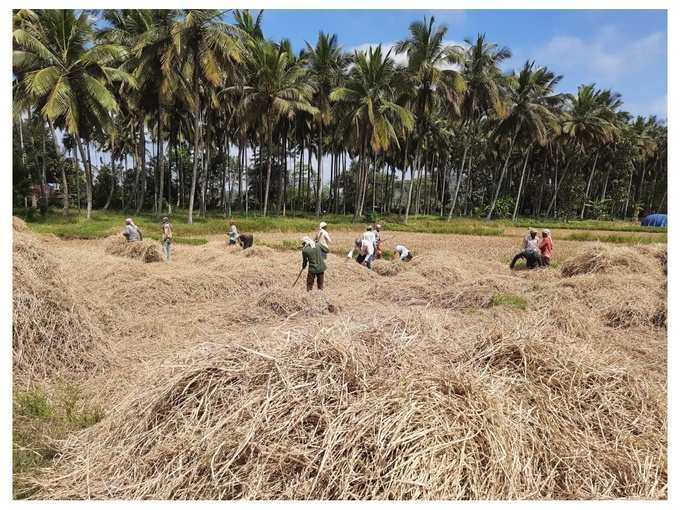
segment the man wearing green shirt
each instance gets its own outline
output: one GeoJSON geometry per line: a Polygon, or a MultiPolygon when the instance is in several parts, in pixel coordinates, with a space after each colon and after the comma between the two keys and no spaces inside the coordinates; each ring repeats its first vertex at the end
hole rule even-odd
{"type": "Polygon", "coordinates": [[[329,251],[327,247],[320,243],[316,243],[306,235],[303,239],[302,258],[302,269],[308,267],[307,282],[307,292],[313,289],[315,278],[318,290],[323,290],[324,284],[324,274],[326,269],[326,265],[322,254],[329,251]]]}

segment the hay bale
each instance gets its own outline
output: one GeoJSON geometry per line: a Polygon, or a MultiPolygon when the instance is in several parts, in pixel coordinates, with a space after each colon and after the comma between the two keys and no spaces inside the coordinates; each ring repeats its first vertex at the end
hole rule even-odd
{"type": "Polygon", "coordinates": [[[148,240],[128,242],[123,236],[116,235],[110,236],[105,240],[105,253],[118,256],[126,257],[147,263],[158,262],[162,261],[162,257],[159,248],[159,242],[148,240]]]}
{"type": "Polygon", "coordinates": [[[105,347],[101,334],[87,310],[76,298],[76,293],[68,280],[60,263],[31,235],[15,231],[13,247],[13,334],[12,341],[15,375],[30,377],[43,377],[63,369],[79,372],[92,369],[96,364],[103,362],[97,353],[103,351],[105,347]]]}
{"type": "Polygon", "coordinates": [[[12,216],[12,221],[13,231],[16,232],[24,232],[27,230],[27,226],[24,220],[21,219],[15,216],[12,216]]]}
{"type": "Polygon", "coordinates": [[[649,257],[641,253],[639,249],[628,247],[612,247],[599,243],[591,247],[586,248],[578,254],[564,262],[561,269],[561,275],[564,277],[572,277],[576,275],[583,274],[618,271],[639,272],[649,272],[653,271],[652,263],[649,257]]]}

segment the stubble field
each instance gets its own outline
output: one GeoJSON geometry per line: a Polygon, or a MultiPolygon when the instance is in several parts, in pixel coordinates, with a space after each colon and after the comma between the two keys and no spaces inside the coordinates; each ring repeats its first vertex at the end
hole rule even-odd
{"type": "Polygon", "coordinates": [[[175,245],[171,263],[143,261],[109,254],[111,241],[65,241],[29,233],[19,224],[14,232],[14,386],[28,388],[67,377],[104,410],[103,419],[58,443],[54,463],[23,476],[37,499],[496,499],[666,498],[666,246],[617,246],[555,240],[555,266],[546,269],[510,271],[506,265],[519,246],[519,238],[382,232],[387,248],[403,243],[417,253],[411,263],[379,262],[372,273],[346,257],[356,233],[334,233],[324,293],[304,291],[304,277],[291,289],[302,262],[299,252],[289,249],[302,234],[256,233],[254,249],[227,248],[224,237],[214,236],[203,246],[175,245]]]}

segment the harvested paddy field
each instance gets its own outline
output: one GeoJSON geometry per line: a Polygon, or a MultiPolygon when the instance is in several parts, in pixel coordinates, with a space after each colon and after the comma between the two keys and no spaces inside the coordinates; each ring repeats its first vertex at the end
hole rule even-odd
{"type": "Polygon", "coordinates": [[[302,262],[299,252],[289,249],[303,234],[256,233],[254,249],[227,248],[224,237],[214,236],[203,246],[175,245],[171,262],[149,262],[111,249],[111,241],[64,241],[32,235],[19,225],[14,234],[14,384],[25,387],[67,376],[104,410],[105,418],[60,442],[53,464],[24,476],[36,499],[658,499],[667,498],[666,367],[666,245],[620,246],[565,240],[555,242],[555,263],[551,268],[509,271],[508,264],[520,241],[514,238],[381,232],[387,249],[403,243],[416,253],[411,263],[385,262],[373,273],[345,256],[356,233],[334,233],[324,292],[305,293],[303,280],[291,288],[302,262]],[[61,290],[54,296],[44,288],[47,282],[61,290]]]}

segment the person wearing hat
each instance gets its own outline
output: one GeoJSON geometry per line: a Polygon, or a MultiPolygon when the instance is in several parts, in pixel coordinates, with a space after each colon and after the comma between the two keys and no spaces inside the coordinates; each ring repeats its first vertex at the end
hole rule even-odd
{"type": "Polygon", "coordinates": [[[372,225],[368,225],[365,232],[362,235],[361,239],[369,241],[374,247],[375,249],[376,240],[375,231],[374,233],[373,227],[372,225]]]}
{"type": "Polygon", "coordinates": [[[542,266],[549,266],[552,255],[553,243],[550,230],[544,229],[542,232],[542,239],[539,245],[539,249],[541,254],[541,259],[540,261],[542,266]]]}
{"type": "Polygon", "coordinates": [[[524,239],[522,245],[522,251],[515,255],[510,264],[510,269],[514,269],[515,264],[520,258],[526,260],[527,268],[532,269],[540,264],[540,252],[538,246],[538,240],[536,239],[537,231],[530,227],[528,234],[524,239]]]}
{"type": "Polygon", "coordinates": [[[230,245],[236,245],[239,237],[239,233],[236,226],[234,221],[230,219],[230,226],[228,234],[228,244],[230,245]]]}
{"type": "Polygon", "coordinates": [[[331,238],[326,229],[327,227],[327,223],[323,221],[319,224],[319,229],[315,237],[315,242],[324,246],[328,251],[322,251],[322,257],[325,259],[329,250],[329,245],[331,241],[331,238]]]}
{"type": "Polygon", "coordinates": [[[125,221],[126,225],[122,233],[122,235],[126,238],[128,242],[137,241],[142,241],[142,234],[140,229],[136,226],[131,218],[127,218],[125,221]]]}
{"type": "Polygon", "coordinates": [[[168,217],[162,217],[162,231],[161,240],[162,246],[166,261],[170,261],[172,238],[172,226],[169,221],[168,217]]]}
{"type": "Polygon", "coordinates": [[[324,286],[324,277],[326,266],[323,254],[328,252],[328,248],[320,243],[317,243],[307,236],[302,237],[302,271],[308,266],[306,285],[307,291],[312,291],[315,279],[316,281],[318,290],[323,290],[324,286]]]}

